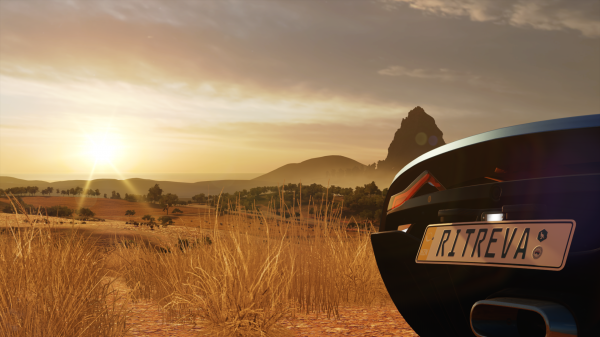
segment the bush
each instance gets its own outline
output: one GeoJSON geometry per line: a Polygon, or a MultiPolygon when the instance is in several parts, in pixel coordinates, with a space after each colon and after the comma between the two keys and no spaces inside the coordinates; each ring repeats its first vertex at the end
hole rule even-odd
{"type": "Polygon", "coordinates": [[[159,220],[163,226],[173,225],[173,218],[169,216],[162,216],[158,218],[158,222],[159,220]]]}
{"type": "Polygon", "coordinates": [[[92,217],[96,214],[93,212],[88,208],[81,208],[77,213],[79,216],[85,219],[92,217]]]}
{"type": "MultiPolygon", "coordinates": [[[[38,209],[36,208],[32,205],[27,204],[22,200],[21,196],[17,196],[13,198],[11,198],[14,201],[12,202],[16,201],[16,204],[15,204],[18,214],[23,214],[23,213],[20,206],[19,208],[19,204],[24,208],[27,213],[28,213],[35,208],[35,212],[38,209]]],[[[2,210],[3,211],[1,212],[14,214],[15,212],[10,200],[8,202],[9,204],[5,206],[2,210]]]]}
{"type": "Polygon", "coordinates": [[[46,211],[49,216],[68,217],[72,216],[73,212],[73,210],[65,206],[53,206],[48,208],[47,207],[46,211]]]}

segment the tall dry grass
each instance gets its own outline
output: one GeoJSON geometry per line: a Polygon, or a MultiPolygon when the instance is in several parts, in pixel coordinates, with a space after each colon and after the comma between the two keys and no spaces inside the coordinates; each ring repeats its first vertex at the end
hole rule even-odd
{"type": "MultiPolygon", "coordinates": [[[[275,336],[284,334],[284,330],[277,324],[281,319],[298,311],[337,317],[340,305],[356,305],[367,306],[387,302],[389,298],[379,274],[371,248],[369,230],[350,234],[345,230],[340,210],[326,200],[319,205],[309,205],[324,210],[322,217],[289,221],[281,216],[274,216],[276,210],[271,207],[258,212],[255,208],[251,214],[239,211],[239,204],[229,206],[229,215],[214,214],[209,218],[213,226],[198,237],[187,239],[190,244],[167,243],[168,253],[158,251],[140,243],[136,245],[122,245],[117,252],[124,278],[137,297],[154,299],[167,309],[172,319],[191,320],[205,326],[206,334],[217,336],[275,336]]],[[[281,198],[281,214],[295,214],[296,205],[286,206],[281,198]]]]}
{"type": "Polygon", "coordinates": [[[110,290],[110,283],[106,277],[110,271],[106,268],[106,255],[101,251],[88,239],[76,233],[62,237],[51,233],[49,226],[41,226],[41,222],[35,226],[29,226],[43,217],[15,215],[16,226],[0,227],[0,246],[0,336],[122,336],[126,333],[124,308],[116,304],[116,298],[110,290]]]}

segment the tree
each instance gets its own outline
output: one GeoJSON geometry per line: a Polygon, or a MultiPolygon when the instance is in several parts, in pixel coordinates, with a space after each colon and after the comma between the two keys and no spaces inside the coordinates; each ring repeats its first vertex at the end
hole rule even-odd
{"type": "Polygon", "coordinates": [[[181,213],[183,213],[183,211],[179,210],[181,209],[175,208],[172,212],[172,214],[181,213]]]}
{"type": "Polygon", "coordinates": [[[69,190],[70,194],[76,196],[74,195],[78,195],[84,192],[83,188],[82,188],[78,186],[74,188],[72,188],[69,190]]]}
{"type": "Polygon", "coordinates": [[[135,210],[128,210],[125,212],[125,216],[131,216],[135,215],[136,211],[135,213],[135,210]]]}
{"type": "Polygon", "coordinates": [[[53,207],[48,207],[46,210],[50,216],[56,216],[69,217],[73,214],[73,210],[65,206],[51,206],[53,207]]]}
{"type": "Polygon", "coordinates": [[[192,200],[197,203],[206,203],[207,201],[206,195],[203,193],[201,193],[192,197],[192,200]]]}
{"type": "Polygon", "coordinates": [[[138,201],[135,195],[131,194],[125,194],[125,200],[132,202],[136,202],[138,201]]]}
{"type": "Polygon", "coordinates": [[[168,216],[169,208],[179,201],[178,196],[175,194],[167,193],[169,194],[163,195],[160,199],[160,205],[163,207],[163,211],[166,211],[168,216]]]}
{"type": "Polygon", "coordinates": [[[160,189],[160,188],[158,184],[154,184],[156,185],[148,190],[147,200],[151,202],[158,202],[161,200],[162,192],[164,190],[160,189]]]}
{"type": "Polygon", "coordinates": [[[151,228],[156,224],[155,222],[155,218],[148,214],[142,217],[142,220],[146,220],[148,221],[148,225],[152,227],[151,228]]]}
{"type": "Polygon", "coordinates": [[[39,190],[39,187],[35,186],[28,186],[26,189],[27,193],[31,195],[35,195],[39,190]]]}
{"type": "Polygon", "coordinates": [[[169,216],[162,216],[158,218],[158,219],[164,227],[165,226],[172,225],[173,223],[172,218],[169,216]]]}
{"type": "Polygon", "coordinates": [[[94,211],[93,213],[89,208],[81,208],[77,213],[78,215],[84,219],[86,219],[95,215],[94,211]]]}
{"type": "Polygon", "coordinates": [[[100,196],[100,192],[99,189],[96,189],[94,195],[96,196],[100,196]]]}
{"type": "Polygon", "coordinates": [[[106,193],[104,193],[104,198],[108,198],[106,193]]]}
{"type": "Polygon", "coordinates": [[[41,191],[42,195],[47,195],[52,193],[53,192],[53,188],[51,187],[47,187],[47,188],[41,191]]]}

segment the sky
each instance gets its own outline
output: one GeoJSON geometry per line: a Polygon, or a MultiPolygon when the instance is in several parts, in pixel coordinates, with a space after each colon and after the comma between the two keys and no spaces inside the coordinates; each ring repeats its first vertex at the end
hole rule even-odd
{"type": "Polygon", "coordinates": [[[51,175],[131,178],[152,175],[219,173],[230,177],[246,172],[267,172],[285,164],[328,155],[343,155],[368,165],[386,157],[389,144],[409,110],[419,105],[433,116],[447,143],[497,128],[542,120],[600,113],[600,2],[596,0],[556,1],[430,0],[253,0],[235,1],[221,0],[35,1],[0,0],[0,175],[39,177],[51,175]]]}

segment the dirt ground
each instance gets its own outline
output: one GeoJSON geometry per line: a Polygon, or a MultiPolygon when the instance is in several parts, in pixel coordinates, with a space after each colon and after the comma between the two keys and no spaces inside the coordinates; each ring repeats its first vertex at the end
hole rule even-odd
{"type": "MultiPolygon", "coordinates": [[[[83,208],[81,207],[89,208],[95,213],[95,217],[108,220],[130,221],[142,221],[142,217],[147,214],[157,218],[168,214],[158,205],[141,202],[131,202],[124,200],[119,200],[89,197],[53,197],[55,196],[43,197],[24,197],[22,198],[25,203],[38,207],[64,206],[74,209],[83,208]],[[135,210],[135,216],[130,217],[125,215],[126,210],[135,210]]],[[[206,223],[205,215],[209,211],[205,208],[181,206],[170,207],[169,215],[175,217],[174,221],[177,225],[196,226],[206,223]],[[176,208],[180,209],[184,213],[178,213],[174,216],[171,212],[176,208]]],[[[7,202],[7,198],[0,198],[0,201],[7,202]]]]}
{"type": "MultiPolygon", "coordinates": [[[[405,321],[393,305],[388,305],[380,307],[339,307],[340,320],[329,319],[324,316],[297,314],[295,318],[286,319],[281,321],[281,325],[289,331],[289,336],[298,337],[341,336],[413,337],[418,336],[405,321]]],[[[205,229],[182,226],[173,226],[152,230],[144,226],[137,227],[127,224],[123,221],[87,222],[83,224],[79,221],[74,221],[72,225],[62,219],[50,217],[49,219],[56,223],[62,220],[63,224],[54,226],[55,230],[66,231],[77,229],[99,240],[98,244],[111,244],[116,237],[127,238],[141,237],[156,245],[163,245],[168,241],[176,240],[180,237],[191,237],[205,233],[205,229]]],[[[164,313],[156,303],[149,301],[131,299],[128,295],[130,289],[121,281],[117,279],[114,283],[115,288],[129,310],[128,321],[129,331],[127,336],[147,336],[154,337],[162,336],[185,337],[196,336],[203,331],[199,326],[166,321],[164,313]]],[[[122,209],[112,210],[116,213],[123,209],[132,209],[131,205],[136,203],[114,200],[109,203],[102,203],[100,198],[96,203],[90,203],[82,207],[93,207],[101,214],[110,214],[111,210],[105,206],[118,204],[122,209]]],[[[9,225],[15,226],[17,222],[15,214],[0,214],[0,229],[9,225]]],[[[32,204],[38,199],[46,198],[27,198],[26,202],[32,204]]],[[[19,219],[24,219],[25,215],[18,215],[19,219]]],[[[139,210],[148,210],[140,207],[139,210]]]]}

